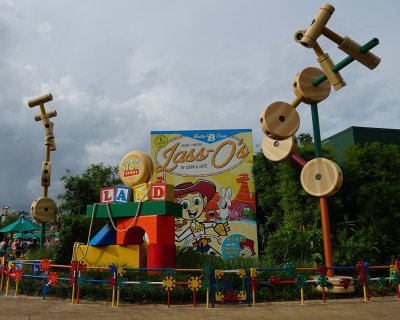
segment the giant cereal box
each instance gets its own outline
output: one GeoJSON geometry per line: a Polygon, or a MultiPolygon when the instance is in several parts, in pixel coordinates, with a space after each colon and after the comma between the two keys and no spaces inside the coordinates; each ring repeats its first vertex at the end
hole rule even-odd
{"type": "Polygon", "coordinates": [[[191,248],[196,251],[203,253],[219,255],[226,259],[242,256],[252,257],[258,255],[255,196],[254,180],[252,175],[253,153],[251,129],[237,129],[232,130],[160,131],[151,131],[151,156],[155,165],[154,181],[163,179],[166,183],[174,185],[174,193],[175,201],[182,205],[182,219],[175,220],[175,238],[177,246],[191,248]]]}

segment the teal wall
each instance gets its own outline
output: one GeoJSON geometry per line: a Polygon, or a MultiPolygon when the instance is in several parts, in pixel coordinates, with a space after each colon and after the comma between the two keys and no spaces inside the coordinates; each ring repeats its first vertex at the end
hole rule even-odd
{"type": "Polygon", "coordinates": [[[353,126],[332,136],[321,141],[324,146],[331,147],[335,152],[335,161],[339,163],[343,162],[344,156],[344,152],[347,146],[353,144],[357,144],[362,145],[367,143],[371,143],[377,141],[386,144],[396,144],[400,146],[400,130],[398,129],[375,128],[365,127],[357,127],[353,126]]]}

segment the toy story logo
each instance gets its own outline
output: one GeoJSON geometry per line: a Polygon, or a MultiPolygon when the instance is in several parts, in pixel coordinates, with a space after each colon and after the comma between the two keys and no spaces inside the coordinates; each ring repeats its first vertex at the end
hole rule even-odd
{"type": "Polygon", "coordinates": [[[140,172],[139,173],[139,168],[141,161],[136,159],[132,160],[127,160],[127,161],[123,163],[123,177],[129,177],[138,175],[140,172]]]}
{"type": "Polygon", "coordinates": [[[156,131],[152,132],[151,156],[155,164],[156,173],[153,179],[161,178],[168,183],[174,185],[174,200],[182,206],[182,219],[175,219],[175,239],[177,246],[188,247],[200,253],[219,255],[226,259],[242,256],[252,257],[257,255],[258,250],[257,241],[257,228],[255,220],[255,204],[254,183],[252,175],[253,152],[252,147],[251,129],[231,130],[173,131],[164,132],[156,131]]]}

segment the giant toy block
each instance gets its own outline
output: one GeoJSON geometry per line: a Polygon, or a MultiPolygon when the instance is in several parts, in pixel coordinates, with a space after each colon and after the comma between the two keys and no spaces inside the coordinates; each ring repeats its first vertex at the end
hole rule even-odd
{"type": "MultiPolygon", "coordinates": [[[[146,267],[146,249],[144,246],[134,245],[123,246],[115,245],[108,245],[106,246],[89,246],[87,253],[84,259],[85,264],[90,267],[107,267],[112,264],[123,266],[146,267]]],[[[79,260],[78,258],[84,254],[86,250],[86,245],[80,245],[77,249],[73,256],[73,260],[79,260]]]]}
{"type": "Polygon", "coordinates": [[[152,175],[153,165],[150,157],[141,152],[134,151],[127,154],[122,160],[120,166],[120,177],[126,186],[108,187],[100,189],[100,204],[87,205],[87,217],[92,219],[104,219],[109,223],[93,237],[89,243],[89,249],[81,244],[74,257],[80,258],[88,264],[107,265],[113,259],[128,267],[145,267],[144,257],[147,250],[147,268],[174,268],[176,264],[175,225],[175,217],[181,217],[182,213],[181,206],[173,202],[173,186],[166,184],[161,181],[152,184],[148,183],[152,175]],[[134,202],[128,202],[132,193],[134,202]],[[147,201],[151,198],[157,201],[147,201]]]}

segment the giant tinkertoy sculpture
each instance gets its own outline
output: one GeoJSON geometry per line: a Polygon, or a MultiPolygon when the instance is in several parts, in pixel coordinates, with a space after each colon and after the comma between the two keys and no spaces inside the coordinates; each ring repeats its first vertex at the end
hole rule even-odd
{"type": "Polygon", "coordinates": [[[319,121],[317,104],[328,97],[332,86],[337,91],[346,85],[339,71],[355,60],[356,60],[370,69],[377,67],[381,59],[368,51],[379,44],[379,40],[375,38],[361,46],[348,37],[343,37],[337,34],[326,26],[335,9],[331,4],[325,4],[320,9],[309,28],[297,31],[294,37],[295,41],[307,48],[312,48],[316,55],[321,68],[309,67],[304,69],[294,77],[292,84],[296,97],[291,104],[281,101],[270,104],[260,115],[260,127],[265,134],[262,144],[262,150],[265,157],[272,161],[280,161],[290,158],[302,167],[301,176],[301,183],[305,191],[311,195],[320,198],[320,205],[324,245],[325,263],[328,270],[328,277],[334,277],[333,268],[327,198],[334,195],[341,187],[343,179],[340,167],[332,161],[322,157],[319,121]],[[302,102],[311,105],[311,109],[316,158],[307,162],[295,153],[296,146],[294,135],[300,126],[300,118],[295,108],[302,102]],[[325,53],[318,43],[318,38],[322,35],[336,43],[339,49],[345,52],[348,56],[335,65],[329,55],[325,53]]]}
{"type": "Polygon", "coordinates": [[[57,112],[53,110],[46,112],[44,104],[54,99],[50,93],[35,98],[28,101],[28,105],[31,109],[36,106],[40,106],[40,114],[34,116],[35,121],[41,121],[45,132],[45,144],[46,148],[45,159],[42,163],[41,176],[41,185],[43,188],[43,192],[42,197],[37,198],[31,205],[31,213],[33,218],[42,225],[40,246],[43,247],[45,238],[45,224],[55,219],[57,211],[57,206],[54,200],[48,197],[48,189],[50,185],[51,175],[51,168],[50,155],[51,151],[55,151],[56,147],[53,130],[53,124],[50,120],[50,118],[57,116],[57,112]]]}

